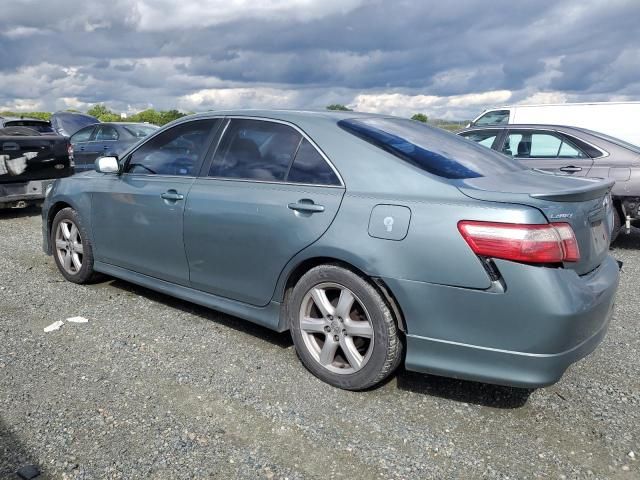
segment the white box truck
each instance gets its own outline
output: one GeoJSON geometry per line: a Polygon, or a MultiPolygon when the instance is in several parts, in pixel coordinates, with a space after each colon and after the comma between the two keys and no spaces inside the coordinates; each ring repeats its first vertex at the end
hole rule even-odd
{"type": "Polygon", "coordinates": [[[557,104],[515,105],[505,106],[486,110],[471,122],[470,126],[502,125],[507,124],[547,124],[579,127],[603,133],[640,146],[640,102],[597,102],[595,103],[571,103],[557,104]]]}

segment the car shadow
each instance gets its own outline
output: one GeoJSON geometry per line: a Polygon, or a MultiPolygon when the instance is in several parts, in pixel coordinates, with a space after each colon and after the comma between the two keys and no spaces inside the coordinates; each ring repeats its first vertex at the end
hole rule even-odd
{"type": "Polygon", "coordinates": [[[153,290],[117,279],[108,279],[107,282],[114,287],[146,298],[162,304],[168,307],[177,309],[183,312],[193,314],[205,319],[215,322],[240,332],[248,334],[266,341],[285,349],[293,345],[289,332],[279,333],[257,324],[229,315],[186,301],[157,292],[153,290]]]}
{"type": "Polygon", "coordinates": [[[24,208],[12,208],[0,209],[0,221],[4,219],[15,219],[20,218],[31,217],[41,215],[41,207],[29,206],[24,208]]]}
{"type": "Polygon", "coordinates": [[[640,250],[640,228],[632,227],[630,233],[628,234],[621,232],[618,237],[615,241],[610,247],[614,250],[618,249],[631,250],[640,250]]]}
{"type": "Polygon", "coordinates": [[[408,371],[402,367],[397,373],[397,385],[398,389],[415,393],[437,397],[449,400],[500,409],[514,409],[524,407],[534,389],[528,389],[502,386],[438,376],[408,371]]]}
{"type": "MultiPolygon", "coordinates": [[[[28,465],[34,465],[35,462],[32,456],[17,437],[5,424],[0,417],[0,478],[5,479],[18,479],[17,470],[28,465]]],[[[36,478],[43,480],[50,477],[43,472],[39,465],[38,468],[42,474],[36,478]]]]}
{"type": "MultiPolygon", "coordinates": [[[[524,406],[533,390],[507,387],[453,379],[420,373],[410,372],[401,367],[398,371],[396,376],[390,378],[386,383],[392,382],[393,378],[397,378],[397,389],[462,402],[502,409],[512,409],[524,406]]],[[[248,334],[284,349],[292,347],[293,343],[289,332],[278,333],[254,323],[163,294],[150,289],[121,280],[109,278],[105,281],[113,287],[135,295],[141,296],[158,303],[220,324],[242,333],[248,334]]]]}

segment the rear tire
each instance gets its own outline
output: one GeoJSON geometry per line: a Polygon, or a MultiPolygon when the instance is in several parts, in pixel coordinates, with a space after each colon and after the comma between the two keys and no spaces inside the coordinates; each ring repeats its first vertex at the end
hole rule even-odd
{"type": "Polygon", "coordinates": [[[363,390],[378,384],[391,375],[401,362],[403,345],[401,341],[396,323],[384,299],[370,283],[352,271],[335,265],[321,265],[310,270],[300,279],[287,299],[287,312],[292,337],[298,356],[308,370],[323,381],[341,389],[352,390],[363,390]]]}
{"type": "Polygon", "coordinates": [[[50,240],[55,262],[60,272],[68,281],[79,284],[86,284],[96,280],[97,276],[93,269],[94,258],[91,243],[87,232],[78,213],[73,208],[64,208],[55,215],[50,233],[50,240]]]}
{"type": "Polygon", "coordinates": [[[622,229],[622,225],[621,216],[618,208],[614,207],[613,212],[613,224],[614,222],[611,238],[610,244],[612,244],[618,237],[622,229]]]}

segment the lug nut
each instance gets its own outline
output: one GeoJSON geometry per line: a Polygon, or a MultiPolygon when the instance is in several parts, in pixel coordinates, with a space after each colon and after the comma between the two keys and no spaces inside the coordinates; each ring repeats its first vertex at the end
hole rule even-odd
{"type": "Polygon", "coordinates": [[[324,331],[328,333],[329,331],[330,333],[331,329],[329,326],[325,326],[324,329],[324,331]]]}
{"type": "Polygon", "coordinates": [[[339,322],[343,322],[343,318],[342,317],[338,317],[339,322]]]}
{"type": "Polygon", "coordinates": [[[332,315],[328,315],[328,320],[332,321],[333,320],[333,316],[332,315]]]}
{"type": "Polygon", "coordinates": [[[339,341],[339,337],[338,335],[334,335],[334,341],[338,342],[339,341]]]}

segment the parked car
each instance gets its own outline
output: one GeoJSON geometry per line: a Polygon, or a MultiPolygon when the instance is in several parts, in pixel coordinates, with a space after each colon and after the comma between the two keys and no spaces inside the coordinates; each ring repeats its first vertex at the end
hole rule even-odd
{"type": "Polygon", "coordinates": [[[10,122],[4,122],[4,128],[0,128],[0,208],[24,207],[31,204],[41,204],[47,188],[55,179],[71,175],[73,171],[73,161],[69,154],[69,146],[67,140],[63,137],[47,133],[41,134],[33,128],[41,125],[14,125],[10,122]]]}
{"type": "Polygon", "coordinates": [[[43,251],[52,255],[63,277],[74,283],[89,283],[97,271],[237,316],[281,332],[290,330],[299,358],[312,373],[336,387],[355,390],[369,388],[387,378],[403,360],[409,370],[522,387],[536,387],[556,382],[569,365],[593,351],[606,334],[620,271],[608,248],[613,217],[609,194],[614,181],[577,178],[526,169],[504,156],[454,135],[408,119],[343,112],[239,111],[201,114],[181,119],[152,134],[121,157],[100,157],[95,170],[56,182],[43,207],[43,251]]]}
{"type": "Polygon", "coordinates": [[[510,124],[551,124],[572,126],[600,132],[618,138],[640,147],[640,130],[637,125],[640,114],[640,102],[595,102],[588,103],[539,104],[533,105],[513,105],[494,108],[486,110],[471,122],[468,127],[476,126],[481,127],[510,124]]]}
{"type": "Polygon", "coordinates": [[[71,137],[75,133],[82,128],[86,126],[95,124],[100,122],[97,118],[87,114],[76,112],[61,111],[54,113],[51,117],[51,124],[57,134],[67,137],[71,137]]]}
{"type": "Polygon", "coordinates": [[[36,131],[36,132],[44,134],[55,134],[50,122],[45,120],[21,117],[17,118],[13,117],[0,117],[0,128],[19,127],[26,127],[36,131]]]}
{"type": "Polygon", "coordinates": [[[612,235],[613,242],[625,224],[627,233],[632,222],[636,223],[640,221],[640,147],[628,143],[601,133],[579,128],[551,125],[507,125],[509,126],[479,127],[462,130],[458,134],[509,156],[525,167],[541,169],[567,175],[575,176],[612,179],[616,182],[612,190],[614,209],[614,229],[612,235]]]}
{"type": "Polygon", "coordinates": [[[119,123],[100,123],[84,127],[71,136],[70,141],[73,148],[76,165],[76,171],[80,172],[86,170],[94,168],[94,161],[100,156],[117,156],[142,139],[159,128],[155,125],[140,123],[119,123]]]}

